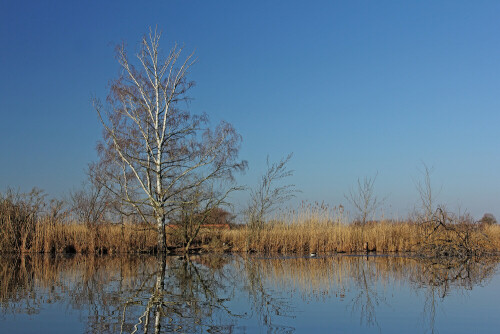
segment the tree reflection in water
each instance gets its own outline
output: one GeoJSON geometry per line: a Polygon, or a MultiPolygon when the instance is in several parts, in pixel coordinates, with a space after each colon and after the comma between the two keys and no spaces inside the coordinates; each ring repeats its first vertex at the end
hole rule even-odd
{"type": "Polygon", "coordinates": [[[352,314],[360,319],[361,326],[381,328],[377,320],[377,311],[388,304],[386,297],[400,285],[408,286],[423,297],[423,322],[428,332],[435,332],[437,310],[450,293],[471,290],[476,286],[486,284],[495,273],[497,262],[493,259],[459,261],[455,260],[441,261],[408,258],[343,256],[320,258],[267,258],[212,255],[208,256],[174,257],[170,256],[100,257],[75,256],[70,258],[45,256],[0,257],[0,317],[8,318],[11,314],[36,314],[49,304],[59,303],[79,311],[86,324],[86,331],[92,333],[120,333],[209,332],[228,333],[246,331],[246,325],[275,333],[294,333],[293,325],[302,312],[297,297],[307,303],[346,302],[352,314]]]}
{"type": "Polygon", "coordinates": [[[247,258],[242,263],[245,275],[245,281],[244,290],[247,291],[250,302],[253,311],[262,324],[267,328],[269,332],[276,333],[286,333],[293,332],[294,328],[286,325],[279,324],[274,321],[275,318],[285,318],[290,317],[293,310],[289,302],[277,293],[273,293],[273,291],[267,284],[267,279],[264,275],[262,266],[262,262],[257,259],[247,258]]]}
{"type": "Polygon", "coordinates": [[[234,286],[224,284],[234,281],[224,269],[226,259],[219,257],[192,258],[186,257],[173,259],[162,255],[157,260],[157,269],[153,289],[149,288],[152,284],[144,284],[141,289],[137,290],[135,295],[127,299],[123,308],[120,332],[127,332],[136,333],[140,331],[144,333],[177,332],[198,332],[202,326],[205,330],[220,332],[232,327],[233,323],[231,319],[241,317],[233,312],[224,304],[231,299],[234,294],[234,286]],[[133,325],[131,320],[136,316],[140,308],[144,309],[133,325]],[[146,303],[144,296],[150,294],[146,303]]]}
{"type": "Polygon", "coordinates": [[[364,323],[370,327],[376,325],[380,330],[380,327],[377,321],[376,313],[376,309],[381,302],[385,302],[385,299],[379,295],[374,283],[377,279],[377,274],[370,265],[370,258],[366,256],[366,260],[363,261],[360,257],[356,263],[357,274],[355,278],[358,294],[352,299],[352,313],[359,312],[361,325],[364,323]]]}
{"type": "Polygon", "coordinates": [[[459,259],[450,258],[448,259],[420,259],[419,262],[423,269],[410,279],[416,286],[418,291],[423,290],[425,294],[425,300],[422,315],[423,323],[428,328],[428,332],[435,334],[435,330],[436,316],[439,306],[444,300],[454,289],[463,292],[471,291],[476,286],[481,286],[487,283],[494,274],[497,263],[497,259],[487,258],[477,259],[473,258],[459,259]]]}
{"type": "Polygon", "coordinates": [[[87,323],[88,332],[97,333],[124,333],[197,332],[201,328],[216,330],[223,330],[232,326],[231,317],[239,318],[224,305],[231,298],[235,287],[225,283],[235,282],[234,278],[228,277],[224,265],[227,259],[216,257],[193,258],[151,257],[138,258],[84,257],[78,256],[70,259],[43,257],[25,257],[7,260],[0,260],[1,287],[0,306],[4,313],[36,313],[44,304],[63,300],[72,308],[88,314],[87,323]]]}

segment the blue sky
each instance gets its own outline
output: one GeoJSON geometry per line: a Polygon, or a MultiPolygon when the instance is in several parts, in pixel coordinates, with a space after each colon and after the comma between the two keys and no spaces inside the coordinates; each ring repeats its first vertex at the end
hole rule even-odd
{"type": "MultiPolygon", "coordinates": [[[[95,145],[101,134],[101,128],[91,104],[92,95],[105,99],[109,81],[117,76],[119,69],[114,57],[113,46],[125,40],[131,53],[148,27],[157,25],[163,32],[163,47],[166,52],[175,40],[196,53],[198,60],[189,77],[198,83],[191,92],[193,113],[208,112],[214,124],[223,119],[233,124],[244,138],[240,157],[249,161],[249,171],[238,180],[251,186],[264,169],[267,155],[276,160],[290,152],[295,152],[290,166],[295,172],[292,182],[302,191],[296,200],[323,201],[332,205],[346,204],[344,196],[360,177],[378,175],[375,186],[378,195],[386,198],[385,215],[401,217],[413,208],[418,198],[415,186],[423,162],[433,168],[432,180],[439,193],[437,200],[454,210],[467,210],[477,217],[488,211],[500,217],[500,19],[500,1],[490,1],[113,1],[4,1],[0,2],[0,152],[0,190],[9,186],[27,190],[36,185],[54,196],[60,196],[83,181],[85,165],[96,158],[95,145]]],[[[244,201],[243,193],[234,200],[244,201]]]]}

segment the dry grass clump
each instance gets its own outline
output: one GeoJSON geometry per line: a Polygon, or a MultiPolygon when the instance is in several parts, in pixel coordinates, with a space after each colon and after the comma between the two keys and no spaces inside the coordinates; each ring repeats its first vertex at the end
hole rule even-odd
{"type": "Polygon", "coordinates": [[[291,211],[280,215],[273,220],[264,225],[262,229],[255,231],[248,228],[238,230],[224,231],[223,236],[224,242],[229,243],[234,251],[253,251],[265,253],[350,253],[370,251],[387,252],[409,252],[418,241],[416,237],[417,226],[410,223],[388,221],[376,222],[371,222],[364,225],[356,224],[348,224],[340,207],[332,210],[322,205],[304,206],[299,211],[291,211]]]}
{"type": "Polygon", "coordinates": [[[13,249],[21,251],[30,248],[35,236],[35,229],[44,201],[44,197],[43,192],[35,188],[30,193],[24,194],[8,189],[4,194],[0,193],[0,246],[4,249],[13,249]]]}
{"type": "Polygon", "coordinates": [[[30,242],[21,247],[7,243],[0,244],[3,252],[44,253],[59,253],[63,252],[70,253],[102,254],[113,253],[128,253],[151,252],[155,249],[157,241],[156,232],[152,229],[145,225],[127,224],[102,224],[95,226],[90,226],[76,222],[54,222],[47,218],[38,220],[34,225],[32,235],[30,242]]]}
{"type": "Polygon", "coordinates": [[[224,231],[222,235],[223,242],[231,245],[232,250],[242,252],[281,253],[285,254],[298,253],[354,253],[376,251],[382,253],[403,253],[410,252],[428,257],[455,256],[461,257],[486,255],[500,251],[500,226],[492,225],[478,224],[463,218],[453,218],[449,213],[444,221],[438,226],[439,221],[424,222],[383,220],[378,222],[369,222],[363,225],[354,223],[348,224],[337,211],[330,212],[327,208],[317,206],[305,208],[306,210],[284,214],[265,224],[258,230],[253,230],[247,227],[238,230],[224,231]]]}
{"type": "Polygon", "coordinates": [[[257,236],[252,238],[253,231],[247,228],[239,230],[224,231],[222,237],[224,242],[232,246],[233,251],[252,251],[266,253],[330,253],[334,252],[343,253],[350,253],[370,251],[376,251],[384,253],[391,252],[410,252],[419,241],[417,233],[418,227],[412,223],[384,221],[363,226],[341,223],[327,223],[319,221],[309,220],[305,222],[290,224],[284,221],[276,221],[268,224],[260,231],[257,236]]]}
{"type": "Polygon", "coordinates": [[[488,238],[490,242],[490,247],[495,251],[500,251],[500,225],[483,225],[482,228],[483,228],[483,232],[488,238]]]}

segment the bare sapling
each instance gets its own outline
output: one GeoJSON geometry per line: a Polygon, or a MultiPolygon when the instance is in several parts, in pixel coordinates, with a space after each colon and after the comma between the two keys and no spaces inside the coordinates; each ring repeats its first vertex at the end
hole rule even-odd
{"type": "Polygon", "coordinates": [[[374,185],[377,177],[377,173],[374,177],[364,177],[363,180],[357,179],[357,188],[349,191],[349,192],[345,197],[351,204],[355,211],[355,221],[362,226],[366,224],[368,220],[373,218],[376,212],[382,205],[385,199],[381,199],[376,196],[374,192],[374,185]]]}
{"type": "Polygon", "coordinates": [[[249,203],[245,211],[245,215],[247,220],[247,226],[250,232],[249,237],[251,239],[257,237],[259,233],[263,228],[265,224],[265,218],[282,204],[293,198],[298,191],[293,184],[283,184],[282,182],[293,175],[293,170],[289,170],[287,166],[293,155],[292,153],[276,162],[271,164],[267,156],[267,171],[261,176],[261,180],[256,188],[251,190],[249,203]]]}

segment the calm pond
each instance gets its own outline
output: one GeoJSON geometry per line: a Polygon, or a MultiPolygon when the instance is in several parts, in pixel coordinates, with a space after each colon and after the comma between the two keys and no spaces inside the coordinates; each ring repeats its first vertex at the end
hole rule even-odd
{"type": "Polygon", "coordinates": [[[496,260],[440,262],[388,256],[269,257],[229,255],[192,256],[188,259],[175,256],[160,258],[152,256],[106,256],[98,257],[77,255],[72,257],[56,256],[0,257],[0,333],[154,333],[158,332],[211,333],[499,333],[500,273],[496,260]]]}

